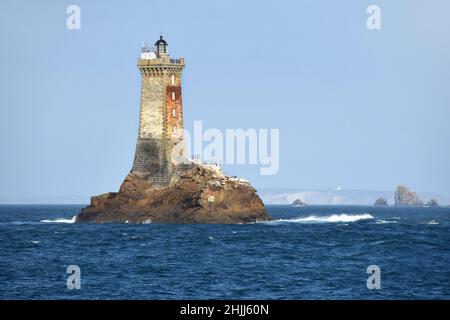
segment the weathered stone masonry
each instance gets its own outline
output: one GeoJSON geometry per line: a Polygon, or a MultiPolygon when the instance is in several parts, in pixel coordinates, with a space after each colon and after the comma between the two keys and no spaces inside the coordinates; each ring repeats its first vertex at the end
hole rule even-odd
{"type": "Polygon", "coordinates": [[[181,92],[181,74],[184,67],[184,59],[171,59],[167,53],[167,44],[162,38],[155,43],[155,52],[144,51],[141,55],[138,64],[142,79],[141,90],[139,132],[134,161],[131,172],[141,176],[160,186],[165,186],[170,182],[171,176],[178,160],[175,156],[180,156],[184,154],[182,97],[181,92]]]}

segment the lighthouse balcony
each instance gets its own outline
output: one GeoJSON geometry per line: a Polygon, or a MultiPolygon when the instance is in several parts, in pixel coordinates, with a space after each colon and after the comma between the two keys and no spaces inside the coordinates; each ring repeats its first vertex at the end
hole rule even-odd
{"type": "Polygon", "coordinates": [[[179,58],[181,59],[172,59],[168,60],[171,62],[169,63],[178,64],[184,64],[183,58],[179,58]]]}
{"type": "Polygon", "coordinates": [[[138,63],[140,66],[159,65],[163,65],[161,64],[167,65],[167,64],[171,65],[175,65],[184,66],[185,62],[184,63],[184,58],[174,59],[170,58],[170,59],[165,58],[167,57],[157,58],[152,58],[150,59],[146,57],[141,57],[138,59],[138,63]]]}

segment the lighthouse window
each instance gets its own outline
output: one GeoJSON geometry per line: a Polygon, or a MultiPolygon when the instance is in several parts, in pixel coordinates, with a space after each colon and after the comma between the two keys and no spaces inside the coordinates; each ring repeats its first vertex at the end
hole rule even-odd
{"type": "Polygon", "coordinates": [[[175,85],[175,77],[173,74],[171,77],[171,84],[174,85],[175,85]]]}
{"type": "Polygon", "coordinates": [[[173,117],[176,117],[176,109],[174,109],[176,108],[172,109],[172,113],[173,117]]]}
{"type": "Polygon", "coordinates": [[[175,92],[172,92],[172,100],[175,100],[175,92]]]}

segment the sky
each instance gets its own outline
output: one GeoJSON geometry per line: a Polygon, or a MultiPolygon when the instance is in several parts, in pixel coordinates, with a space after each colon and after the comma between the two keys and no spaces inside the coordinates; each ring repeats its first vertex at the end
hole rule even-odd
{"type": "Polygon", "coordinates": [[[292,188],[304,190],[322,189],[393,190],[397,184],[404,184],[416,191],[450,194],[450,2],[446,0],[416,1],[349,0],[345,1],[306,0],[300,1],[79,1],[42,1],[2,0],[0,6],[0,198],[19,202],[39,198],[54,200],[73,197],[84,197],[117,190],[132,165],[137,137],[140,88],[140,75],[136,65],[142,41],[156,42],[162,32],[169,45],[169,52],[173,58],[184,57],[187,63],[183,75],[183,103],[185,128],[193,131],[194,121],[202,121],[204,129],[279,129],[279,171],[274,175],[260,175],[260,165],[225,165],[225,172],[249,179],[256,188],[292,188]],[[68,30],[66,8],[73,3],[81,8],[81,30],[68,30]],[[366,8],[372,4],[378,5],[381,11],[381,30],[368,30],[366,8]]]}

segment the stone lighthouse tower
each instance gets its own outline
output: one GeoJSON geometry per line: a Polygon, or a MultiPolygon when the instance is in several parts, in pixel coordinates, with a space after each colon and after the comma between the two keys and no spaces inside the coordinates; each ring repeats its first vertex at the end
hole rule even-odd
{"type": "Polygon", "coordinates": [[[181,76],[184,66],[184,59],[171,59],[167,51],[168,44],[161,36],[152,49],[144,45],[138,63],[138,67],[142,76],[141,86],[139,130],[135,156],[131,173],[138,175],[159,186],[166,186],[170,181],[172,175],[178,168],[178,164],[184,160],[185,152],[183,133],[183,118],[181,84],[181,76]]]}

